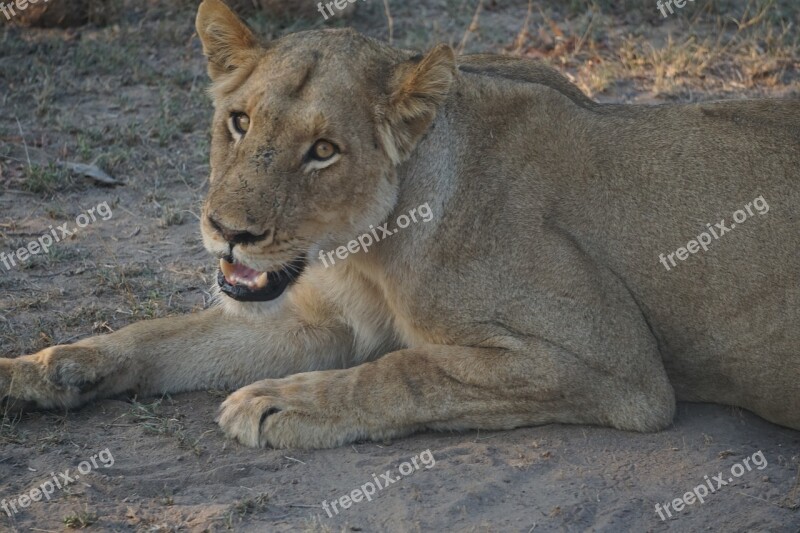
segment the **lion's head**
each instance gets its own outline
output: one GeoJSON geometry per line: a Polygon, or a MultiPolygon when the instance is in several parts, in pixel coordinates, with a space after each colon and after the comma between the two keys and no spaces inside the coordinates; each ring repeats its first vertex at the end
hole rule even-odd
{"type": "Polygon", "coordinates": [[[455,76],[455,57],[451,48],[441,45],[424,56],[398,50],[349,30],[319,30],[293,34],[269,43],[261,43],[253,33],[221,0],[204,0],[198,11],[197,30],[207,57],[215,110],[212,135],[210,189],[203,209],[202,230],[206,248],[222,260],[218,281],[223,293],[237,301],[260,302],[276,300],[300,275],[319,250],[339,246],[383,221],[394,208],[398,185],[395,168],[408,158],[434,119],[437,109],[448,95],[455,76]]]}

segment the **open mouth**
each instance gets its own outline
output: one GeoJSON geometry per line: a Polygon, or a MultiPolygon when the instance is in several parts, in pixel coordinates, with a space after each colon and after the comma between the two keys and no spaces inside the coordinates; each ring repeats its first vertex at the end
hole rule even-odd
{"type": "Polygon", "coordinates": [[[278,271],[268,272],[259,272],[240,263],[232,262],[226,258],[220,259],[220,268],[217,279],[220,290],[232,299],[243,302],[264,302],[274,300],[283,294],[287,288],[295,282],[301,275],[306,265],[304,256],[296,259],[278,271]]]}

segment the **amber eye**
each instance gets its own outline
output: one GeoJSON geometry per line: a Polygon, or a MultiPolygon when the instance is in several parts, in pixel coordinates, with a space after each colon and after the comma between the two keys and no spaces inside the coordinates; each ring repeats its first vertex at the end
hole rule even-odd
{"type": "Polygon", "coordinates": [[[320,161],[326,161],[330,159],[338,153],[338,148],[332,143],[324,140],[320,140],[315,143],[310,152],[310,157],[315,160],[320,161]]]}
{"type": "Polygon", "coordinates": [[[242,113],[233,113],[231,116],[231,121],[233,128],[238,134],[243,135],[249,130],[250,124],[250,118],[246,114],[242,113]]]}

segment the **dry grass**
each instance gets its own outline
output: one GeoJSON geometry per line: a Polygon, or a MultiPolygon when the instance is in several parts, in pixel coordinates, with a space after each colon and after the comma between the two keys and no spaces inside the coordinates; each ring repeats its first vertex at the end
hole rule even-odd
{"type": "Polygon", "coordinates": [[[773,89],[782,94],[797,93],[799,86],[797,72],[800,62],[800,46],[797,29],[800,7],[769,0],[748,0],[723,6],[711,1],[692,13],[688,8],[665,21],[659,19],[624,26],[607,10],[596,4],[589,6],[586,11],[571,18],[565,18],[555,11],[539,9],[526,23],[506,49],[507,53],[542,59],[572,74],[574,81],[592,96],[630,97],[632,92],[645,93],[648,98],[692,99],[731,94],[769,94],[773,89]]]}
{"type": "Polygon", "coordinates": [[[20,10],[18,14],[12,19],[13,23],[24,26],[39,27],[72,27],[88,23],[93,24],[106,24],[115,22],[120,15],[122,8],[122,0],[49,0],[45,2],[40,2],[35,5],[31,4],[24,10],[20,10]]]}

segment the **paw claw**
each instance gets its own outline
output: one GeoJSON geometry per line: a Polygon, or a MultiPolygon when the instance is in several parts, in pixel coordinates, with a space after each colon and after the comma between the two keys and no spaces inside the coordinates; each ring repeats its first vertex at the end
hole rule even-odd
{"type": "Polygon", "coordinates": [[[270,415],[276,414],[282,411],[280,408],[275,407],[271,407],[262,414],[261,419],[259,425],[259,434],[263,433],[264,428],[264,424],[267,420],[270,415]]]}

